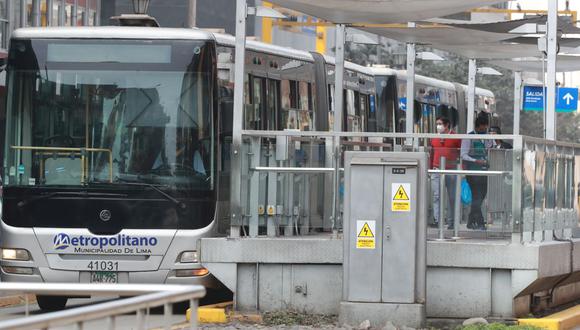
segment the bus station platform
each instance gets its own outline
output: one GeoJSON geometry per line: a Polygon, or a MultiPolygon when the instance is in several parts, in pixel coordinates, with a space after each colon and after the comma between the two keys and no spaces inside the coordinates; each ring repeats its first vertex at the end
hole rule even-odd
{"type": "MultiPolygon", "coordinates": [[[[578,282],[580,274],[580,240],[575,239],[571,242],[515,243],[505,240],[462,239],[455,241],[427,241],[427,296],[426,309],[428,318],[458,318],[485,317],[512,318],[525,316],[537,309],[563,304],[580,298],[578,282]]],[[[312,237],[278,238],[208,238],[201,241],[202,260],[207,268],[235,293],[236,309],[267,311],[289,309],[322,314],[338,314],[342,293],[342,238],[329,235],[317,235],[312,237]]]]}

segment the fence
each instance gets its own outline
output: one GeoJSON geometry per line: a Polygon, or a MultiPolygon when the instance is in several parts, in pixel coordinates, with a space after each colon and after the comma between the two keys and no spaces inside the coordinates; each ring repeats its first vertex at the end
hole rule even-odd
{"type": "MultiPolygon", "coordinates": [[[[370,151],[423,151],[432,153],[431,140],[436,139],[451,139],[463,141],[489,141],[484,143],[491,146],[493,141],[499,139],[513,143],[513,149],[499,149],[494,146],[485,150],[486,166],[470,173],[466,168],[453,171],[437,169],[430,169],[429,174],[430,179],[440,175],[459,178],[480,176],[487,178],[483,187],[486,197],[481,209],[487,225],[474,228],[469,224],[473,205],[460,207],[458,223],[450,233],[441,226],[438,231],[429,230],[432,238],[459,237],[507,238],[517,236],[525,241],[536,240],[551,240],[554,236],[564,238],[571,236],[571,229],[576,227],[578,222],[578,195],[580,171],[580,145],[549,141],[521,136],[457,134],[451,135],[384,133],[269,131],[243,131],[242,165],[240,169],[232,169],[232,176],[239,175],[241,179],[241,204],[236,206],[242,216],[230,224],[230,235],[255,237],[260,235],[275,236],[309,235],[324,232],[339,232],[342,228],[342,163],[344,152],[349,150],[370,151]]],[[[444,204],[445,197],[440,202],[449,217],[457,212],[444,204]]],[[[428,222],[433,222],[436,206],[431,202],[428,222]]],[[[445,194],[445,187],[439,195],[457,196],[457,189],[445,194]]],[[[458,147],[455,153],[458,157],[461,153],[458,147]]]]}
{"type": "Polygon", "coordinates": [[[82,329],[85,322],[93,320],[106,319],[106,329],[116,329],[115,323],[116,317],[123,314],[136,312],[135,329],[148,329],[147,318],[149,308],[164,306],[164,329],[171,329],[171,304],[176,302],[189,301],[191,312],[190,329],[197,329],[197,313],[198,299],[205,295],[205,287],[197,285],[186,286],[180,285],[126,284],[91,284],[69,283],[0,283],[0,292],[7,292],[27,294],[71,296],[135,296],[133,297],[119,300],[104,302],[92,305],[39,315],[28,316],[28,300],[26,304],[26,311],[27,317],[9,320],[0,322],[0,329],[17,329],[21,330],[34,329],[48,329],[55,326],[76,325],[78,329],[82,329]]]}

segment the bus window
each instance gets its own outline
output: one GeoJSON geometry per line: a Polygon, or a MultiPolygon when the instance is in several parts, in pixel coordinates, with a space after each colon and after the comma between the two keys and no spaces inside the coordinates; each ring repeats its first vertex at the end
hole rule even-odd
{"type": "Polygon", "coordinates": [[[277,124],[279,111],[280,99],[280,81],[271,79],[268,80],[267,107],[267,126],[268,130],[276,130],[278,126],[277,124]]]}

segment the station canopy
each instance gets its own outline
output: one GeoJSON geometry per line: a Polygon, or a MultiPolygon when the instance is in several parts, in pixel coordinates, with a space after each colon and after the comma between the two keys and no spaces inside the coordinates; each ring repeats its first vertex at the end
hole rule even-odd
{"type": "Polygon", "coordinates": [[[417,21],[450,15],[475,8],[499,3],[506,1],[490,0],[271,0],[271,2],[282,7],[294,10],[335,23],[405,23],[411,21],[417,21]]]}
{"type": "MultiPolygon", "coordinates": [[[[546,24],[547,16],[538,16],[516,20],[482,23],[439,18],[475,8],[502,2],[495,0],[270,0],[275,4],[335,23],[344,23],[372,33],[402,42],[410,42],[457,54],[466,57],[485,61],[510,70],[542,72],[545,58],[538,48],[538,35],[520,35],[509,32],[527,23],[546,24]],[[392,23],[416,22],[416,27],[392,24],[392,23]]],[[[570,21],[560,17],[558,22],[559,40],[559,55],[557,61],[557,70],[563,72],[580,70],[580,30],[570,21]]]]}
{"type": "MultiPolygon", "coordinates": [[[[419,22],[415,28],[402,27],[398,28],[375,26],[364,27],[363,30],[402,42],[411,42],[454,53],[469,58],[483,60],[491,64],[511,70],[529,72],[542,72],[545,66],[544,54],[538,49],[538,39],[541,35],[522,35],[511,33],[512,30],[525,24],[546,24],[546,16],[537,16],[535,17],[515,20],[486,23],[474,23],[456,20],[438,19],[432,19],[427,22],[419,22]]],[[[580,29],[566,19],[559,18],[558,25],[560,36],[558,41],[560,54],[557,59],[557,71],[561,72],[580,71],[580,29]]]]}

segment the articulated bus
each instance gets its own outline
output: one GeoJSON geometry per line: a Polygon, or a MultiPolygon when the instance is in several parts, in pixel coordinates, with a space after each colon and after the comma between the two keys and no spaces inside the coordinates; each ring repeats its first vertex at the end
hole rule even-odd
{"type": "MultiPolygon", "coordinates": [[[[234,84],[234,37],[199,30],[149,27],[57,27],[14,30],[10,45],[7,67],[7,116],[0,237],[0,268],[2,281],[36,282],[127,283],[174,283],[201,284],[209,288],[219,288],[219,284],[199,262],[196,246],[198,238],[217,235],[219,224],[228,217],[230,151],[234,84]]],[[[293,129],[327,131],[333,128],[334,58],[248,40],[246,54],[244,128],[262,130],[293,129]]],[[[382,75],[368,68],[346,62],[343,125],[346,131],[400,132],[401,111],[398,107],[397,74],[382,75]]],[[[38,296],[39,306],[45,310],[65,307],[67,297],[38,296]]]]}
{"type": "MultiPolygon", "coordinates": [[[[414,121],[414,132],[435,133],[435,122],[437,117],[444,116],[448,118],[457,132],[465,132],[467,124],[467,86],[462,84],[449,82],[419,75],[415,75],[414,121]]],[[[376,81],[377,102],[380,110],[387,118],[381,122],[386,123],[388,132],[405,132],[405,114],[407,106],[406,83],[407,79],[406,71],[379,67],[370,67],[376,81]],[[397,105],[393,106],[391,100],[397,100],[397,105]]],[[[474,117],[484,114],[488,115],[493,125],[499,125],[499,119],[496,112],[494,95],[491,91],[481,88],[476,88],[475,112],[474,117]]]]}

